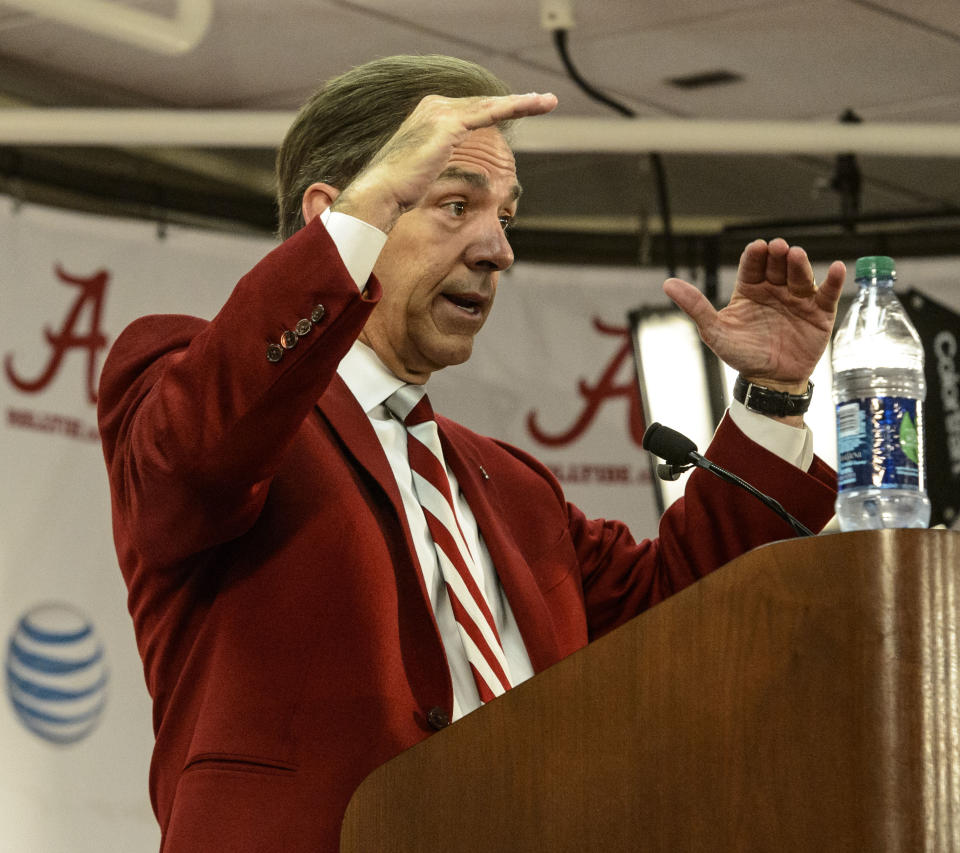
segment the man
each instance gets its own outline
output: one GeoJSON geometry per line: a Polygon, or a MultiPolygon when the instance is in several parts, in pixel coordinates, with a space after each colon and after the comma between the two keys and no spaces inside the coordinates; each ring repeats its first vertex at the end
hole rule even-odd
{"type": "MultiPolygon", "coordinates": [[[[303,109],[277,157],[282,244],[245,275],[213,321],[167,316],[139,319],[118,339],[103,370],[99,419],[111,484],[116,545],[155,713],[156,742],[150,788],[166,851],[335,851],[343,812],[353,790],[372,768],[756,544],[790,535],[789,527],[736,490],[693,474],[684,501],[665,514],[659,540],[636,543],[620,523],[586,520],[543,466],[522,452],[438,416],[439,434],[418,391],[434,371],[465,361],[493,303],[499,273],[514,260],[504,231],[516,212],[520,190],[505,133],[511,120],[553,110],[554,95],[513,95],[484,69],[445,57],[396,57],[364,65],[327,84],[303,109]]],[[[844,273],[836,263],[818,289],[803,250],[758,240],[746,249],[732,303],[718,315],[690,284],[670,279],[666,289],[697,321],[706,340],[746,377],[782,395],[800,396],[828,338],[844,273]]],[[[800,414],[772,419],[740,409],[737,422],[776,452],[754,444],[728,416],[719,429],[709,455],[774,494],[811,527],[821,527],[833,510],[832,473],[812,457],[800,414]]]]}

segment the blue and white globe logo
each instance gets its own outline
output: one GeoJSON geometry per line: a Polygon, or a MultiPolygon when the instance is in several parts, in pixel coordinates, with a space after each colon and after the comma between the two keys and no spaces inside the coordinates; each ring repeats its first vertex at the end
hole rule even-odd
{"type": "Polygon", "coordinates": [[[48,603],[33,608],[21,618],[9,641],[6,664],[7,692],[18,716],[26,727],[45,740],[59,744],[72,744],[88,736],[98,724],[105,706],[108,675],[103,646],[96,636],[92,622],[75,607],[60,603],[48,603]]]}

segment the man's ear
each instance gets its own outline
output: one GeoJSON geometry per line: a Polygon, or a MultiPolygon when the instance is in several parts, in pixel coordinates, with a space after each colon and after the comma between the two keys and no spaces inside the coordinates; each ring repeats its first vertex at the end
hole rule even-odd
{"type": "Polygon", "coordinates": [[[341,192],[335,187],[327,183],[317,182],[310,185],[303,194],[302,203],[302,209],[304,224],[308,224],[313,219],[333,204],[341,192]]]}

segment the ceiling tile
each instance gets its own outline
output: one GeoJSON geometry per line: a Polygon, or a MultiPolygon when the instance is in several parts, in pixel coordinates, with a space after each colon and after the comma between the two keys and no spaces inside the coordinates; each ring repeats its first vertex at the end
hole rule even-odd
{"type": "Polygon", "coordinates": [[[941,0],[871,0],[862,4],[889,10],[894,15],[901,16],[904,21],[914,21],[918,24],[942,31],[945,34],[952,34],[960,38],[960,10],[957,3],[941,0]]]}
{"type": "MultiPolygon", "coordinates": [[[[518,4],[507,0],[493,0],[480,4],[473,0],[404,0],[400,4],[393,0],[357,0],[349,4],[351,8],[368,10],[386,20],[401,20],[424,29],[458,35],[467,43],[488,45],[499,53],[524,50],[533,45],[550,43],[551,35],[540,26],[540,3],[533,0],[518,4]]],[[[583,38],[594,38],[625,31],[700,20],[712,20],[734,10],[776,4],[775,0],[712,0],[706,12],[702,0],[646,0],[642,4],[632,0],[605,0],[601,3],[570,0],[575,24],[572,32],[583,38]]]]}
{"type": "MultiPolygon", "coordinates": [[[[864,108],[950,93],[960,97],[957,69],[960,64],[960,46],[860,6],[839,0],[811,0],[807,2],[736,11],[716,19],[572,42],[571,50],[582,74],[600,89],[672,105],[681,114],[706,117],[757,118],[834,117],[847,107],[864,108]],[[665,82],[668,78],[721,68],[744,75],[744,81],[701,90],[680,91],[665,82]]],[[[549,49],[525,51],[522,57],[543,64],[559,64],[549,49]]]]}

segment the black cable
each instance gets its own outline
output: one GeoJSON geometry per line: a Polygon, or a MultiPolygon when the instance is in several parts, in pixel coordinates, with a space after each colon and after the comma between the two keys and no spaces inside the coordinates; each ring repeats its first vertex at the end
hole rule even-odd
{"type": "Polygon", "coordinates": [[[610,107],[622,115],[629,118],[635,118],[636,114],[632,109],[597,90],[581,76],[571,60],[567,47],[567,41],[568,31],[564,29],[556,29],[554,33],[554,41],[563,64],[568,74],[581,89],[593,99],[610,107]]]}
{"type": "MultiPolygon", "coordinates": [[[[662,223],[664,243],[664,256],[669,277],[676,276],[676,270],[673,231],[666,175],[662,160],[658,153],[652,152],[648,155],[653,174],[657,193],[658,208],[662,223]]],[[[568,31],[564,29],[553,30],[555,44],[561,60],[570,78],[590,97],[628,118],[636,118],[636,113],[627,106],[609,97],[595,88],[581,76],[572,61],[567,48],[568,31]]]]}
{"type": "Polygon", "coordinates": [[[691,456],[696,458],[693,464],[712,472],[725,481],[743,488],[758,499],[790,525],[798,536],[814,536],[815,534],[801,522],[788,513],[782,505],[775,499],[761,492],[738,476],[715,464],[699,454],[694,452],[691,456]]]}
{"type": "Polygon", "coordinates": [[[672,221],[665,169],[660,154],[651,151],[648,156],[655,178],[655,183],[657,190],[658,205],[661,217],[664,239],[664,258],[667,268],[668,275],[673,278],[676,274],[676,265],[672,221]]]}

